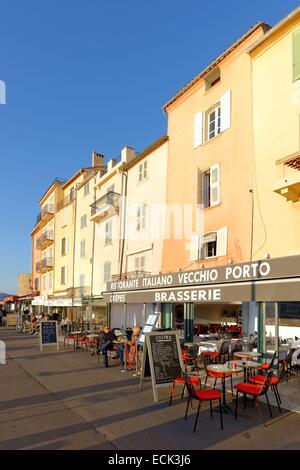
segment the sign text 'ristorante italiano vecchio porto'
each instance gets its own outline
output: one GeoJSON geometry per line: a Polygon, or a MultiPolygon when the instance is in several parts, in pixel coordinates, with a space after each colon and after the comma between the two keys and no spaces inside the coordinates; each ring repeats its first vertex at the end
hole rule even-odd
{"type": "Polygon", "coordinates": [[[144,302],[212,302],[233,301],[300,300],[300,256],[290,256],[290,257],[270,259],[238,264],[232,264],[218,267],[170,273],[115,281],[107,284],[107,291],[103,295],[106,301],[112,303],[131,302],[135,303],[144,302]]]}

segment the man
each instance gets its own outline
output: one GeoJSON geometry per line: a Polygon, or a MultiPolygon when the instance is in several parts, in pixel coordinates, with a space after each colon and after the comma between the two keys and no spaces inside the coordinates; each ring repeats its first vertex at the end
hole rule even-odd
{"type": "Polygon", "coordinates": [[[117,339],[114,333],[108,326],[104,326],[103,330],[99,335],[99,349],[103,356],[105,368],[109,367],[108,364],[108,357],[107,352],[109,349],[113,349],[113,341],[117,339]]]}

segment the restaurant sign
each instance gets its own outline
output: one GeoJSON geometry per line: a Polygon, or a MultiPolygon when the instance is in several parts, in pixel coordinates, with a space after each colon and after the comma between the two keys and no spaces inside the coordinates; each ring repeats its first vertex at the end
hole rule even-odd
{"type": "Polygon", "coordinates": [[[264,260],[234,265],[227,265],[218,267],[153,276],[110,282],[107,286],[107,292],[102,294],[107,303],[115,303],[164,302],[168,303],[177,302],[201,302],[248,301],[281,301],[300,300],[300,255],[270,260],[264,260]]]}

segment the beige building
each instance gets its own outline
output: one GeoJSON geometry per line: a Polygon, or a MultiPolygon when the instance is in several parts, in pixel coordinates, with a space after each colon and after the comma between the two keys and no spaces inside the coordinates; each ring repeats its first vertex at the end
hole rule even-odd
{"type": "Polygon", "coordinates": [[[18,274],[18,278],[17,293],[18,296],[25,296],[32,293],[32,273],[28,273],[24,274],[18,274]]]}

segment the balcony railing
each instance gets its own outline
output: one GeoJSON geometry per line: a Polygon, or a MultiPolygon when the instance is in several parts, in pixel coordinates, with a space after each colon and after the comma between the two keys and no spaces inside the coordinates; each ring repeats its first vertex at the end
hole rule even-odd
{"type": "Polygon", "coordinates": [[[111,191],[107,192],[107,193],[92,204],[91,205],[91,220],[98,221],[107,216],[119,212],[119,204],[120,194],[111,191]]]}
{"type": "Polygon", "coordinates": [[[112,275],[110,280],[115,281],[129,279],[137,278],[142,277],[146,277],[151,275],[151,272],[145,271],[130,271],[132,272],[122,273],[121,277],[120,274],[112,275]]]}
{"type": "Polygon", "coordinates": [[[68,297],[78,298],[82,298],[82,297],[91,295],[91,287],[87,286],[83,286],[81,287],[71,288],[67,289],[67,293],[68,297]]]}
{"type": "Polygon", "coordinates": [[[46,231],[37,239],[36,243],[36,247],[37,249],[41,249],[53,243],[54,237],[54,232],[52,231],[46,231]]]}
{"type": "Polygon", "coordinates": [[[43,223],[47,223],[54,215],[54,205],[52,204],[46,204],[42,209],[40,213],[37,218],[37,222],[41,221],[43,223]]]}
{"type": "Polygon", "coordinates": [[[36,271],[40,272],[41,271],[45,271],[53,269],[53,259],[51,258],[43,258],[42,260],[36,263],[36,271]]]}
{"type": "Polygon", "coordinates": [[[62,200],[57,203],[56,207],[56,211],[59,211],[65,207],[73,201],[75,200],[75,191],[71,193],[62,200]]]}

